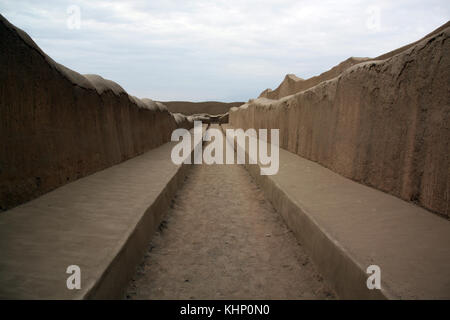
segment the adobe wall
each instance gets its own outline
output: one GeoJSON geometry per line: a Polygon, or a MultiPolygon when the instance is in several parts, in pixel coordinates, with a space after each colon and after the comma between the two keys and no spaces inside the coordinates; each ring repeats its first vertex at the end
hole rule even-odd
{"type": "Polygon", "coordinates": [[[385,60],[364,62],[351,67],[335,78],[321,83],[309,89],[278,100],[259,98],[237,108],[232,108],[229,114],[230,124],[236,128],[280,128],[280,147],[320,164],[344,176],[415,203],[449,218],[450,174],[450,27],[446,29],[385,60]]]}
{"type": "MultiPolygon", "coordinates": [[[[172,114],[161,104],[148,99],[141,100],[126,93],[118,84],[95,75],[81,75],[56,63],[49,57],[21,30],[13,26],[0,15],[0,120],[0,212],[27,201],[64,184],[108,167],[143,153],[170,140],[171,133],[178,125],[172,114]]],[[[184,119],[180,126],[190,126],[184,119]]]]}

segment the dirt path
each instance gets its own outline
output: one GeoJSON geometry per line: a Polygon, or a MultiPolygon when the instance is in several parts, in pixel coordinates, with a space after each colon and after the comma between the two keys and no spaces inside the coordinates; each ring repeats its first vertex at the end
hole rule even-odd
{"type": "Polygon", "coordinates": [[[171,208],[157,233],[152,240],[147,252],[133,279],[126,290],[126,299],[331,299],[335,297],[316,270],[302,247],[284,224],[280,216],[265,199],[262,192],[242,166],[234,165],[196,165],[191,167],[185,183],[173,200],[171,208]]]}

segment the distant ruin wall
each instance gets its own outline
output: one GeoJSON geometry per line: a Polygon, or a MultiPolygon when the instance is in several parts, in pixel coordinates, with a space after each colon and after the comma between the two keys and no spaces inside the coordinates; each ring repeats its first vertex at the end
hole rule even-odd
{"type": "Polygon", "coordinates": [[[286,96],[294,94],[308,89],[324,81],[326,81],[336,77],[347,69],[356,64],[367,61],[385,60],[417,44],[424,39],[429,38],[441,32],[450,26],[450,21],[449,21],[419,40],[381,55],[375,58],[363,58],[351,57],[335,66],[329,70],[317,76],[312,77],[306,80],[299,78],[293,74],[288,74],[275,90],[267,89],[262,92],[259,96],[261,98],[275,99],[280,99],[286,96]]]}
{"type": "Polygon", "coordinates": [[[120,86],[108,80],[92,75],[84,77],[54,62],[39,49],[25,33],[11,25],[0,15],[0,192],[0,211],[15,206],[38,196],[64,184],[126,160],[169,141],[172,132],[181,120],[180,126],[190,126],[184,119],[176,120],[168,110],[162,105],[146,99],[140,100],[127,94],[120,86]]]}
{"type": "Polygon", "coordinates": [[[293,74],[287,74],[282,82],[275,90],[267,89],[262,92],[259,97],[264,98],[273,99],[275,100],[301,91],[306,90],[324,81],[329,80],[337,76],[345,70],[350,67],[354,65],[364,61],[369,60],[369,58],[359,58],[351,57],[338,65],[327,71],[317,76],[312,77],[308,79],[303,79],[299,78],[293,74]]]}
{"type": "Polygon", "coordinates": [[[449,218],[450,171],[450,27],[434,35],[386,60],[364,62],[351,67],[335,78],[321,83],[305,91],[277,100],[261,98],[253,100],[239,108],[231,108],[229,117],[231,125],[236,128],[280,128],[280,146],[307,159],[315,161],[344,176],[415,203],[449,218]]]}
{"type": "Polygon", "coordinates": [[[231,107],[237,107],[245,103],[243,102],[233,102],[229,103],[212,101],[202,102],[173,101],[167,102],[162,102],[171,112],[176,113],[181,113],[187,115],[200,114],[219,115],[227,113],[231,107]]]}

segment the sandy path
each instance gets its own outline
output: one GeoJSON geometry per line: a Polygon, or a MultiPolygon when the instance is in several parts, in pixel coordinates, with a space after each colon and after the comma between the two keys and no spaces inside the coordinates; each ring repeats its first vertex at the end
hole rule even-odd
{"type": "Polygon", "coordinates": [[[129,299],[329,299],[335,297],[316,270],[302,247],[284,224],[281,217],[265,199],[262,192],[242,166],[234,165],[196,165],[191,167],[184,185],[178,192],[173,200],[171,208],[157,233],[153,238],[142,262],[127,289],[125,297],[129,299]]]}

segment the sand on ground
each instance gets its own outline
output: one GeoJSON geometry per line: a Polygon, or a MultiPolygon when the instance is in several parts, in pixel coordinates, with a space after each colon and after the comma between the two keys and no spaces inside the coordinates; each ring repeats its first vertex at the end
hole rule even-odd
{"type": "Polygon", "coordinates": [[[171,206],[157,233],[153,238],[144,257],[128,287],[125,294],[125,299],[333,299],[335,296],[316,269],[304,249],[284,223],[281,217],[264,197],[263,193],[243,167],[238,165],[210,165],[202,164],[191,167],[185,182],[172,200],[171,206]]]}

